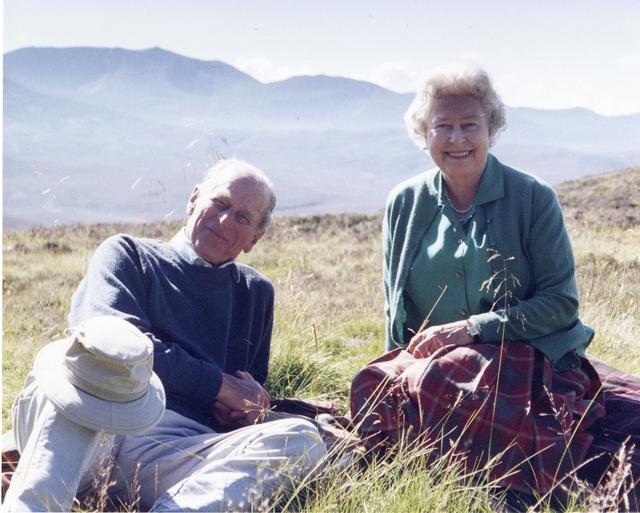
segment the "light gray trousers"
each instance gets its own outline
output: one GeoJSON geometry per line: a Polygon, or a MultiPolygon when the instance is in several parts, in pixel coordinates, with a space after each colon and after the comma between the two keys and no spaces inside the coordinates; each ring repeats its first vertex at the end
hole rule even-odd
{"type": "Polygon", "coordinates": [[[83,428],[62,416],[44,396],[30,377],[14,406],[14,434],[22,456],[3,505],[4,511],[69,511],[74,497],[88,490],[95,478],[103,480],[108,478],[103,469],[105,456],[111,453],[114,457],[111,478],[115,483],[109,488],[109,495],[126,506],[153,511],[259,511],[267,508],[282,495],[289,492],[318,462],[327,451],[315,426],[306,420],[295,418],[267,422],[226,433],[217,433],[209,428],[167,409],[159,424],[141,435],[116,437],[83,428]]]}

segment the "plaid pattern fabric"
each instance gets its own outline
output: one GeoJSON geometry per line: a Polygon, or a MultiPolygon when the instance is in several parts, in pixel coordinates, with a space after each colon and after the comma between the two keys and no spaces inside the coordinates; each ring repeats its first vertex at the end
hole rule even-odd
{"type": "Polygon", "coordinates": [[[435,441],[442,452],[452,448],[463,457],[468,472],[481,468],[494,457],[489,473],[491,478],[516,491],[546,493],[565,475],[583,462],[594,437],[585,431],[604,415],[598,375],[588,361],[583,359],[583,368],[555,374],[543,354],[527,344],[505,341],[502,346],[493,344],[474,344],[467,346],[446,346],[424,359],[416,359],[405,351],[398,349],[385,354],[364,367],[354,378],[351,391],[351,410],[354,421],[359,424],[359,432],[369,445],[397,441],[402,434],[421,434],[429,440],[435,441]]]}
{"type": "Polygon", "coordinates": [[[629,490],[630,510],[635,511],[640,511],[640,378],[618,370],[593,357],[588,358],[599,374],[603,384],[606,415],[598,421],[591,431],[594,436],[594,440],[589,450],[587,457],[590,461],[581,472],[581,476],[594,484],[599,483],[608,471],[620,464],[616,459],[620,454],[621,446],[625,446],[624,455],[631,471],[629,486],[634,490],[629,490]]]}
{"type": "MultiPolygon", "coordinates": [[[[640,448],[640,378],[614,368],[595,358],[590,356],[589,360],[598,373],[603,384],[605,399],[606,415],[597,425],[597,438],[606,437],[621,442],[628,440],[640,448]]],[[[638,453],[638,466],[640,469],[640,453],[638,453]]]]}

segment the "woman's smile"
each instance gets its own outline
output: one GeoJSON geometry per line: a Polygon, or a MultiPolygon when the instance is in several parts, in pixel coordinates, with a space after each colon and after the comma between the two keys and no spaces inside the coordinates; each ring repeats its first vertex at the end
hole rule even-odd
{"type": "Polygon", "coordinates": [[[457,159],[462,159],[466,158],[470,156],[472,152],[472,150],[468,150],[466,151],[453,151],[445,152],[445,154],[448,158],[457,159]]]}

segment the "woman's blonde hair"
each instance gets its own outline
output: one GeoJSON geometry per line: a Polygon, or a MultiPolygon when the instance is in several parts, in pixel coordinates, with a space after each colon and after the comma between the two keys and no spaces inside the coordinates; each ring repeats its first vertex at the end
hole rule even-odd
{"type": "Polygon", "coordinates": [[[494,142],[498,132],[504,128],[506,124],[505,107],[493,87],[488,74],[481,68],[474,66],[445,66],[438,69],[424,80],[415,97],[404,116],[405,122],[410,136],[422,150],[427,148],[427,140],[428,122],[435,99],[444,96],[473,96],[479,100],[488,119],[490,145],[494,142]]]}

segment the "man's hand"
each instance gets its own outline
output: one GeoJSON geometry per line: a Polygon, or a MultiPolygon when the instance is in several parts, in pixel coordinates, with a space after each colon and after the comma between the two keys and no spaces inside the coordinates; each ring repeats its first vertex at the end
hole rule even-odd
{"type": "Polygon", "coordinates": [[[271,398],[268,393],[247,371],[237,371],[235,375],[223,374],[223,381],[215,401],[211,408],[212,413],[218,423],[227,427],[239,427],[256,423],[262,412],[269,407],[271,398]]]}
{"type": "Polygon", "coordinates": [[[223,427],[230,430],[239,428],[250,424],[247,418],[248,416],[246,412],[237,410],[232,410],[219,401],[215,401],[211,408],[211,412],[218,426],[223,427]]]}
{"type": "Polygon", "coordinates": [[[438,349],[447,345],[467,345],[473,343],[474,339],[467,331],[466,321],[462,320],[442,325],[430,327],[416,334],[411,340],[406,350],[416,358],[425,358],[431,355],[438,349]]]}

